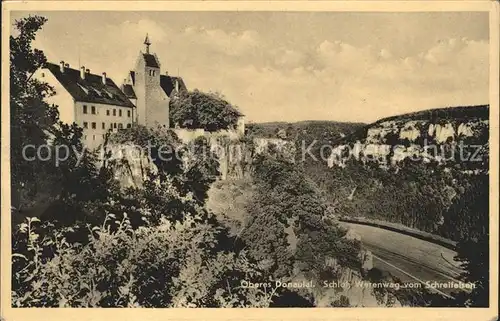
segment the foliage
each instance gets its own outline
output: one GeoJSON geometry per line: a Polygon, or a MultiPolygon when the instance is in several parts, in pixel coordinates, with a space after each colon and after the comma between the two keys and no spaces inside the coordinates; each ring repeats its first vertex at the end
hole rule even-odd
{"type": "Polygon", "coordinates": [[[207,209],[214,213],[219,221],[228,227],[231,234],[237,236],[242,229],[247,223],[248,218],[247,205],[254,199],[255,191],[254,184],[252,180],[248,178],[240,179],[230,179],[232,178],[222,181],[218,181],[214,183],[208,193],[207,204],[207,209]]]}
{"type": "Polygon", "coordinates": [[[489,307],[489,261],[489,252],[489,184],[488,177],[483,177],[481,182],[472,188],[467,194],[467,196],[459,200],[458,204],[454,204],[451,210],[451,214],[456,216],[454,219],[459,223],[468,227],[469,233],[462,233],[458,246],[456,259],[461,262],[465,272],[461,277],[464,282],[471,282],[475,284],[475,287],[470,295],[463,300],[464,305],[478,307],[489,307]]]}
{"type": "Polygon", "coordinates": [[[307,146],[316,141],[312,150],[326,144],[330,144],[355,131],[362,127],[365,124],[357,123],[347,123],[332,121],[303,121],[294,123],[279,122],[259,123],[250,123],[246,125],[246,135],[249,136],[265,138],[280,138],[300,142],[304,142],[307,146]]]}
{"type": "Polygon", "coordinates": [[[89,240],[87,244],[68,243],[65,234],[72,229],[56,230],[44,235],[38,233],[39,220],[31,218],[19,226],[13,257],[13,305],[25,307],[224,307],[239,307],[243,306],[268,307],[276,295],[276,291],[267,292],[257,289],[240,287],[240,279],[256,282],[266,281],[264,273],[242,253],[216,252],[218,229],[209,223],[201,222],[194,216],[187,216],[181,221],[174,224],[164,218],[158,226],[133,229],[126,215],[118,221],[114,214],[108,214],[102,226],[89,227],[88,236],[89,240]]]}
{"type": "Polygon", "coordinates": [[[64,124],[59,119],[57,106],[49,105],[45,100],[55,93],[53,88],[33,77],[36,71],[47,62],[43,52],[31,46],[36,34],[48,19],[38,16],[31,16],[15,21],[16,36],[10,36],[10,80],[11,130],[11,160],[13,217],[15,222],[34,211],[39,216],[44,214],[37,212],[37,206],[43,208],[51,206],[49,217],[58,222],[71,221],[82,214],[82,207],[77,203],[107,198],[109,173],[97,169],[95,165],[95,155],[84,148],[81,143],[82,129],[75,124],[64,124]],[[74,213],[74,217],[69,217],[68,213],[74,213]],[[37,151],[45,151],[37,155],[37,151]]]}
{"type": "Polygon", "coordinates": [[[198,90],[181,93],[178,97],[174,97],[170,103],[170,112],[171,126],[191,129],[202,128],[210,132],[226,129],[233,129],[237,125],[238,119],[241,115],[237,108],[231,104],[223,96],[213,93],[204,93],[198,90]]]}
{"type": "Polygon", "coordinates": [[[467,190],[475,190],[482,176],[462,174],[459,170],[450,168],[446,171],[421,162],[409,161],[402,163],[396,168],[383,169],[373,164],[363,164],[353,159],[348,162],[345,168],[336,167],[328,168],[326,164],[319,162],[306,162],[304,166],[309,176],[324,191],[329,203],[337,216],[356,216],[384,220],[394,223],[398,223],[458,241],[460,237],[472,233],[471,226],[477,214],[470,216],[468,211],[460,211],[471,204],[465,195],[467,190]]]}
{"type": "MultiPolygon", "coordinates": [[[[324,199],[320,192],[306,176],[301,167],[287,159],[279,157],[275,158],[264,154],[254,161],[255,169],[254,177],[257,191],[252,204],[248,210],[251,220],[243,232],[242,237],[248,244],[255,248],[256,255],[269,256],[273,253],[274,265],[282,269],[274,273],[290,274],[290,270],[283,270],[291,262],[302,272],[314,279],[327,278],[329,268],[326,263],[328,259],[335,258],[341,266],[359,270],[361,265],[357,257],[360,249],[360,243],[343,238],[347,232],[331,221],[327,219],[328,214],[324,199]],[[293,239],[284,231],[291,226],[295,240],[294,244],[290,244],[288,240],[293,239]]],[[[333,278],[338,275],[329,275],[333,278]]]]}
{"type": "MultiPolygon", "coordinates": [[[[383,167],[375,161],[362,162],[352,158],[347,160],[345,168],[335,167],[329,168],[325,162],[306,159],[303,164],[308,176],[324,191],[330,207],[336,216],[357,216],[397,223],[445,237],[458,242],[458,258],[466,272],[461,277],[462,281],[476,283],[476,288],[470,293],[455,293],[453,300],[443,298],[438,295],[421,292],[409,293],[398,292],[398,299],[401,303],[420,306],[488,306],[489,278],[488,274],[489,260],[488,232],[489,224],[488,206],[489,189],[488,160],[489,156],[487,132],[488,124],[481,121],[487,118],[488,106],[444,109],[397,116],[379,121],[375,124],[385,121],[397,121],[400,125],[410,120],[428,120],[434,123],[457,125],[462,122],[476,121],[477,136],[465,137],[463,143],[467,146],[484,146],[481,152],[483,162],[468,162],[457,158],[458,154],[446,165],[438,165],[434,162],[427,163],[407,159],[400,163],[383,167]],[[471,174],[465,170],[479,170],[471,174]]],[[[356,140],[365,141],[369,125],[343,138],[341,143],[352,146],[356,140]]],[[[399,144],[408,145],[412,142],[401,140],[397,134],[389,134],[380,142],[393,146],[399,144]]],[[[448,154],[455,146],[451,140],[440,145],[448,154]]],[[[425,136],[429,125],[419,128],[425,139],[432,139],[425,136]]],[[[424,144],[418,138],[413,144],[424,144]]],[[[318,151],[312,151],[320,159],[318,151]]],[[[427,143],[437,143],[431,140],[427,143]]]]}
{"type": "Polygon", "coordinates": [[[141,186],[131,187],[122,192],[115,195],[116,204],[121,206],[122,211],[128,211],[134,226],[144,224],[144,219],[150,224],[157,224],[162,217],[175,221],[181,220],[185,214],[204,206],[209,188],[219,174],[217,157],[210,149],[209,143],[205,138],[201,137],[184,146],[173,132],[160,130],[156,131],[140,126],[134,126],[132,130],[115,134],[109,137],[109,147],[113,146],[119,148],[145,148],[139,160],[122,157],[108,162],[108,167],[112,170],[118,166],[117,161],[127,164],[149,158],[154,165],[155,172],[151,169],[145,169],[145,178],[141,186]]]}
{"type": "Polygon", "coordinates": [[[39,161],[26,161],[37,155],[35,151],[26,150],[26,160],[23,156],[23,147],[29,145],[39,146],[47,143],[50,128],[57,123],[58,114],[57,109],[44,102],[45,98],[53,95],[53,90],[50,86],[35,79],[33,75],[46,61],[45,55],[40,51],[31,47],[31,43],[35,39],[36,33],[46,21],[45,18],[35,16],[17,20],[14,25],[18,34],[10,37],[10,112],[11,134],[11,168],[13,187],[13,206],[18,209],[26,204],[44,189],[44,180],[38,180],[41,176],[34,174],[46,171],[47,163],[39,161]]]}

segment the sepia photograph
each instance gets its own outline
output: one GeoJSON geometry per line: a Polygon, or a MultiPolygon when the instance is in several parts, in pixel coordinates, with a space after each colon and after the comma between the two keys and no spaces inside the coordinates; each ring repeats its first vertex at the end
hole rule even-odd
{"type": "MultiPolygon", "coordinates": [[[[36,8],[11,10],[3,25],[3,40],[2,113],[2,252],[9,251],[6,262],[2,256],[2,292],[10,295],[1,308],[180,308],[327,308],[449,308],[496,309],[497,268],[498,224],[498,192],[498,182],[490,184],[490,152],[498,154],[498,118],[498,103],[491,100],[491,61],[499,59],[492,53],[491,11],[424,10],[420,11],[257,10],[171,10],[165,9],[122,10],[118,7],[86,10],[36,8]]],[[[498,168],[498,155],[493,155],[491,167],[498,168]]]]}

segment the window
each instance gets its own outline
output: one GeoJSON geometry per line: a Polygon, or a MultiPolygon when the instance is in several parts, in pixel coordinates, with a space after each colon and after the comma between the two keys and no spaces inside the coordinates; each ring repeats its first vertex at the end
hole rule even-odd
{"type": "Polygon", "coordinates": [[[97,136],[93,135],[93,139],[95,142],[95,137],[97,136]]]}
{"type": "Polygon", "coordinates": [[[96,110],[95,106],[91,106],[91,114],[96,114],[96,110]]]}
{"type": "Polygon", "coordinates": [[[41,73],[41,76],[42,78],[45,77],[45,73],[41,73]]]}
{"type": "Polygon", "coordinates": [[[131,112],[129,109],[127,112],[127,116],[130,117],[131,117],[131,112]]]}
{"type": "Polygon", "coordinates": [[[120,108],[119,113],[120,118],[122,115],[122,110],[120,108]]]}
{"type": "Polygon", "coordinates": [[[99,97],[103,96],[102,95],[102,92],[96,88],[92,87],[93,93],[99,97]]]}
{"type": "Polygon", "coordinates": [[[108,110],[110,109],[106,110],[106,115],[109,116],[110,116],[110,110],[108,110]]]}
{"type": "Polygon", "coordinates": [[[78,83],[77,85],[88,95],[89,94],[89,90],[81,85],[81,84],[78,83]]]}
{"type": "Polygon", "coordinates": [[[131,128],[131,124],[129,122],[127,125],[127,128],[131,128]]]}
{"type": "Polygon", "coordinates": [[[106,123],[102,122],[102,129],[105,129],[105,124],[106,123]]]}
{"type": "Polygon", "coordinates": [[[87,122],[83,122],[83,128],[86,129],[88,128],[88,123],[87,122]]]}
{"type": "Polygon", "coordinates": [[[122,123],[119,123],[118,126],[119,129],[122,129],[123,127],[122,123]]]}
{"type": "Polygon", "coordinates": [[[104,93],[108,95],[109,98],[113,99],[113,94],[112,94],[104,88],[103,91],[104,93]]]}
{"type": "Polygon", "coordinates": [[[116,116],[116,109],[113,109],[113,116],[116,116]]]}
{"type": "Polygon", "coordinates": [[[113,123],[110,123],[110,127],[112,130],[113,126],[113,123]]]}
{"type": "Polygon", "coordinates": [[[117,124],[115,122],[113,125],[113,128],[117,128],[117,124]]]}
{"type": "Polygon", "coordinates": [[[84,135],[84,139],[86,140],[87,139],[87,135],[84,135]]]}
{"type": "Polygon", "coordinates": [[[96,122],[93,122],[91,123],[92,129],[96,129],[96,122]]]}
{"type": "Polygon", "coordinates": [[[83,113],[86,114],[88,113],[87,105],[83,105],[83,113]]]}

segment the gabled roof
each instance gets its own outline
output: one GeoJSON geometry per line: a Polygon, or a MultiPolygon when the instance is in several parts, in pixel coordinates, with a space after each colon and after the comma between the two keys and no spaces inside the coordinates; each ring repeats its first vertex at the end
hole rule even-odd
{"type": "Polygon", "coordinates": [[[133,86],[129,84],[124,84],[123,87],[123,93],[130,99],[137,99],[137,98],[134,91],[133,86]]]}
{"type": "Polygon", "coordinates": [[[145,62],[147,67],[160,68],[159,63],[155,55],[150,54],[146,53],[142,55],[144,56],[145,62]]]}
{"type": "Polygon", "coordinates": [[[122,91],[117,86],[112,79],[108,78],[106,80],[106,84],[102,84],[102,76],[94,74],[88,73],[85,74],[85,79],[81,79],[80,74],[80,70],[65,67],[64,73],[61,72],[59,64],[46,63],[45,67],[49,70],[76,101],[81,102],[97,103],[128,107],[135,107],[132,103],[122,91]]]}
{"type": "Polygon", "coordinates": [[[187,91],[187,88],[182,78],[180,77],[173,77],[165,75],[161,75],[160,78],[160,85],[167,95],[168,96],[170,97],[172,92],[175,88],[175,82],[178,81],[179,83],[179,90],[182,91],[187,91]]]}

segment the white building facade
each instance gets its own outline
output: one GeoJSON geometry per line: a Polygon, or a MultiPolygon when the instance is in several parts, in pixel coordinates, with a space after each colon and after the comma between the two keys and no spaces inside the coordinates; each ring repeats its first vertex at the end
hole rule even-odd
{"type": "MultiPolygon", "coordinates": [[[[170,99],[175,94],[187,90],[185,83],[180,77],[170,77],[168,73],[162,74],[160,62],[156,54],[150,52],[151,43],[147,34],[144,43],[146,51],[139,53],[134,69],[130,71],[120,87],[104,73],[96,74],[82,66],[78,69],[73,69],[62,60],[59,64],[48,63],[36,72],[35,77],[51,85],[55,89],[56,95],[46,98],[49,103],[58,106],[61,121],[68,124],[75,123],[83,128],[83,143],[89,148],[94,149],[99,147],[104,141],[105,136],[108,132],[129,128],[135,123],[149,127],[170,127],[169,110],[170,99]]],[[[238,123],[238,132],[244,131],[243,116],[238,123]]]]}

